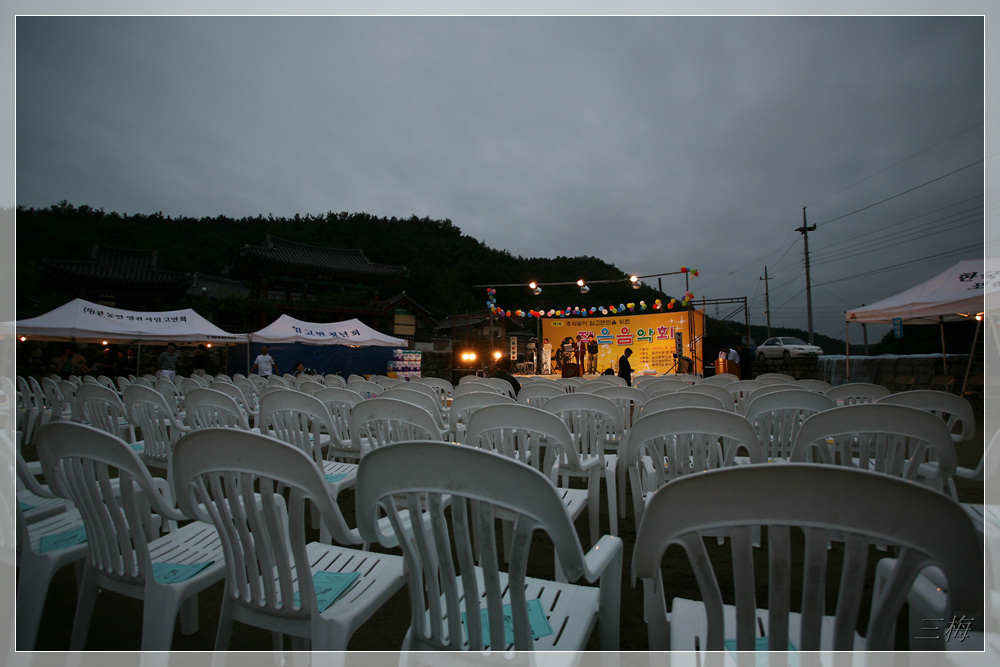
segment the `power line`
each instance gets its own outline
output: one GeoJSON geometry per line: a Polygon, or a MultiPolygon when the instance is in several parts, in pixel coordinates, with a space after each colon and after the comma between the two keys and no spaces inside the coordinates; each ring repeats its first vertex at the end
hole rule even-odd
{"type": "Polygon", "coordinates": [[[838,220],[842,219],[871,208],[914,191],[967,169],[976,165],[984,163],[982,159],[980,159],[943,175],[881,200],[823,222],[816,226],[822,226],[838,220]]]}
{"type": "Polygon", "coordinates": [[[982,245],[974,244],[948,251],[942,252],[874,270],[827,281],[818,285],[827,285],[852,279],[881,273],[912,264],[929,259],[938,259],[966,252],[972,249],[982,249],[982,245]]]}
{"type": "Polygon", "coordinates": [[[914,230],[907,233],[905,238],[895,237],[890,237],[877,241],[875,245],[865,250],[854,250],[855,246],[826,254],[820,254],[820,259],[813,264],[823,264],[840,260],[846,257],[855,257],[916,240],[926,239],[936,235],[952,231],[973,224],[982,223],[982,218],[978,217],[958,224],[949,224],[943,229],[931,232],[924,230],[914,230]]]}

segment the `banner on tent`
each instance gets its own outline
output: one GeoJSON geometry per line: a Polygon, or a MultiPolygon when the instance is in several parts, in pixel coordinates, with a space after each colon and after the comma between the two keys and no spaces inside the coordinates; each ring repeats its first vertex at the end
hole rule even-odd
{"type": "Polygon", "coordinates": [[[691,310],[674,313],[662,313],[600,317],[542,319],[542,337],[548,338],[554,350],[558,348],[566,337],[570,337],[575,343],[577,334],[588,340],[594,337],[599,345],[597,372],[617,367],[617,361],[627,347],[633,350],[630,362],[635,372],[654,371],[658,374],[677,373],[677,353],[694,361],[691,372],[703,374],[702,343],[704,328],[704,312],[691,310]]]}

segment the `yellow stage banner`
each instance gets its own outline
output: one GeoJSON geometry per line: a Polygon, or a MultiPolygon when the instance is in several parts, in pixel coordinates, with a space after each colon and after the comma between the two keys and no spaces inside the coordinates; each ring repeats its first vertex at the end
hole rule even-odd
{"type": "Polygon", "coordinates": [[[586,339],[595,338],[599,346],[597,372],[602,373],[609,367],[617,372],[618,360],[627,347],[634,351],[629,360],[635,374],[648,373],[664,374],[681,372],[677,364],[677,356],[687,357],[695,363],[690,372],[703,374],[702,342],[704,331],[704,312],[694,310],[674,313],[633,314],[580,318],[542,318],[542,336],[549,339],[555,353],[567,337],[575,342],[579,334],[586,339]]]}

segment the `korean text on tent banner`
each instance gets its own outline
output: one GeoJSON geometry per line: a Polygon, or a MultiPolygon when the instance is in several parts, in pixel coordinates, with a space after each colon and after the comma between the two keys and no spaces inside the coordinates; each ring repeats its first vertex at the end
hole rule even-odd
{"type": "Polygon", "coordinates": [[[635,373],[655,371],[657,375],[678,372],[676,356],[678,337],[682,343],[682,355],[695,361],[690,372],[703,373],[702,344],[704,329],[704,313],[700,311],[683,311],[674,313],[634,314],[579,318],[546,318],[542,320],[542,337],[548,338],[554,349],[558,348],[565,338],[569,337],[575,342],[578,334],[586,339],[595,338],[599,346],[597,369],[602,373],[608,368],[617,369],[617,361],[627,347],[634,351],[629,361],[635,373]]]}

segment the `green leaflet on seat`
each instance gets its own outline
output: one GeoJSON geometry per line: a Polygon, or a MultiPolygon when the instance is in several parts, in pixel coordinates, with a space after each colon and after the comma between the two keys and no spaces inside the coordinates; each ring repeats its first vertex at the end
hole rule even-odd
{"type": "MultiPolygon", "coordinates": [[[[361,575],[357,572],[331,572],[321,571],[312,575],[318,610],[321,614],[332,605],[361,575]]],[[[300,597],[297,591],[294,598],[297,607],[300,603],[300,597]]]]}
{"type": "Polygon", "coordinates": [[[39,553],[44,553],[61,549],[83,543],[87,541],[87,536],[83,525],[57,534],[44,536],[40,539],[39,548],[39,553]]]}
{"type": "Polygon", "coordinates": [[[154,579],[158,584],[171,584],[186,581],[214,563],[214,561],[201,562],[203,563],[186,564],[164,563],[153,563],[152,567],[154,579]]]}
{"type": "MultiPolygon", "coordinates": [[[[533,639],[538,639],[555,633],[549,624],[539,599],[527,600],[528,617],[533,639]]],[[[505,641],[508,645],[514,642],[511,604],[503,605],[503,611],[505,630],[505,641]]],[[[480,609],[484,647],[488,647],[490,634],[487,609],[480,609]]],[[[463,611],[462,617],[463,627],[467,621],[467,614],[463,611]]]]}
{"type": "Polygon", "coordinates": [[[332,483],[340,481],[346,477],[348,473],[341,473],[337,474],[325,474],[325,480],[332,483]]]}

